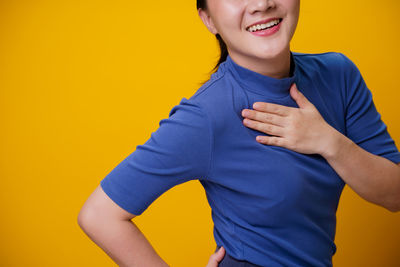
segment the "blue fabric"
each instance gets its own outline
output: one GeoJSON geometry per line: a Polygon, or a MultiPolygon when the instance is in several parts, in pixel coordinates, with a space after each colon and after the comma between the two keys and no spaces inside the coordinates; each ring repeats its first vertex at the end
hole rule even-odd
{"type": "MultiPolygon", "coordinates": [[[[249,262],[245,260],[239,260],[231,256],[225,251],[224,257],[220,260],[217,266],[220,267],[260,267],[260,265],[257,265],[249,262]]],[[[219,250],[220,246],[217,246],[216,250],[213,252],[215,253],[219,250]]]]}
{"type": "Polygon", "coordinates": [[[293,76],[277,79],[254,72],[235,63],[230,56],[219,67],[218,71],[188,99],[184,98],[169,112],[169,117],[160,121],[159,127],[144,144],[140,145],[101,181],[101,185],[106,194],[122,208],[136,215],[142,214],[153,201],[173,186],[192,180],[198,180],[204,188],[212,213],[215,241],[218,246],[224,246],[228,254],[237,259],[268,267],[291,266],[332,266],[332,257],[337,250],[334,241],[336,225],[336,212],[339,199],[345,183],[320,154],[303,154],[281,147],[261,144],[254,139],[258,135],[266,135],[243,125],[241,113],[243,108],[251,109],[254,102],[262,101],[294,107],[299,107],[289,94],[290,85],[295,82],[298,88],[316,107],[327,122],[367,151],[386,158],[395,163],[400,163],[400,154],[372,100],[372,95],[355,64],[342,53],[331,52],[315,54],[291,52],[294,68],[293,76]]]}

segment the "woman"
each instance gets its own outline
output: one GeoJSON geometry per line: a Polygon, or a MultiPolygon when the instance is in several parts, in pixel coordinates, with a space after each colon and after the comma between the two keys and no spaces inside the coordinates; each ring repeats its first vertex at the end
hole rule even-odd
{"type": "Polygon", "coordinates": [[[168,118],[160,121],[160,126],[143,145],[138,145],[135,151],[112,170],[103,180],[82,208],[78,220],[81,228],[121,266],[166,266],[131,219],[140,214],[160,195],[175,185],[197,178],[205,189],[214,224],[214,236],[217,246],[224,248],[210,256],[208,266],[332,266],[332,257],[337,250],[334,242],[337,205],[345,183],[363,198],[394,212],[400,210],[400,155],[372,101],[372,96],[355,64],[343,54],[334,52],[311,54],[290,52],[290,41],[295,31],[299,15],[300,0],[251,0],[243,1],[221,0],[196,1],[200,17],[210,32],[216,35],[221,47],[221,58],[216,66],[217,70],[197,91],[190,99],[183,98],[180,103],[172,108],[168,118]]]}

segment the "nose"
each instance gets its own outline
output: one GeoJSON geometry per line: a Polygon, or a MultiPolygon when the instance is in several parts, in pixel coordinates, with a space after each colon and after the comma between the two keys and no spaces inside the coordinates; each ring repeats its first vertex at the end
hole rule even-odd
{"type": "Polygon", "coordinates": [[[265,11],[267,10],[275,7],[275,0],[250,0],[249,3],[248,7],[248,11],[251,13],[253,13],[257,11],[265,11]]]}

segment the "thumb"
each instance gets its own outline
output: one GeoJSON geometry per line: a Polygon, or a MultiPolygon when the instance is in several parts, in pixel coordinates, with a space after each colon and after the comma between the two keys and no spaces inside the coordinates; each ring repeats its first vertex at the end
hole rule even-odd
{"type": "Polygon", "coordinates": [[[215,254],[215,258],[219,263],[222,260],[225,254],[225,249],[222,245],[217,252],[215,254]]]}
{"type": "Polygon", "coordinates": [[[296,84],[294,82],[291,86],[290,91],[290,93],[292,97],[296,102],[300,108],[304,108],[308,106],[310,102],[308,100],[298,89],[296,84]]]}

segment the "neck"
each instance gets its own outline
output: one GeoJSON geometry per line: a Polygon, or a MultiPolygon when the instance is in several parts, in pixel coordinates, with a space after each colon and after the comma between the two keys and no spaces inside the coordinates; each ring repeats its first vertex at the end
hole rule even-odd
{"type": "Polygon", "coordinates": [[[261,74],[267,76],[278,79],[285,78],[290,76],[290,49],[288,48],[281,53],[275,57],[267,59],[263,58],[253,57],[249,57],[246,55],[228,52],[232,59],[238,64],[246,68],[261,74]]]}

